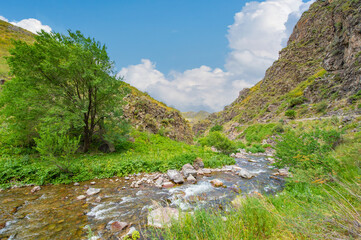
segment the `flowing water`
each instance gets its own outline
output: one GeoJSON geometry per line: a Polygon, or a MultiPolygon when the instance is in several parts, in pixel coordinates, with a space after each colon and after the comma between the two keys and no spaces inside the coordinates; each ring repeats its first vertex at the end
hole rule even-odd
{"type": "Polygon", "coordinates": [[[69,185],[58,185],[42,186],[40,191],[31,194],[31,187],[11,189],[0,192],[0,239],[87,239],[89,228],[104,239],[118,239],[110,232],[110,223],[117,221],[132,223],[138,230],[142,230],[146,226],[149,209],[156,205],[171,206],[186,211],[191,211],[197,207],[215,208],[228,203],[236,196],[235,189],[240,188],[240,194],[247,194],[256,191],[265,194],[273,194],[281,190],[283,186],[283,179],[269,178],[274,171],[264,156],[248,156],[243,159],[236,159],[238,166],[256,175],[253,179],[244,179],[231,172],[215,172],[208,176],[197,176],[197,184],[188,184],[178,185],[169,189],[161,189],[143,184],[138,188],[130,188],[131,181],[124,178],[118,178],[95,180],[96,184],[93,187],[102,189],[100,193],[82,200],[77,200],[78,195],[85,195],[86,189],[90,186],[90,182],[82,182],[79,186],[69,185]],[[216,178],[224,182],[225,187],[213,187],[209,181],[216,178]]]}

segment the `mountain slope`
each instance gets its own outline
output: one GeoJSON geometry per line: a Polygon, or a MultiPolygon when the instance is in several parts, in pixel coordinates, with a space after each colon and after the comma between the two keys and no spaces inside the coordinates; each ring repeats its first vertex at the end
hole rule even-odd
{"type": "Polygon", "coordinates": [[[196,123],[205,119],[211,114],[205,111],[197,111],[199,112],[190,111],[188,112],[182,112],[182,116],[192,124],[196,123]]]}
{"type": "Polygon", "coordinates": [[[360,110],[361,80],[361,0],[336,0],[332,1],[318,0],[302,16],[289,39],[288,44],[280,53],[279,58],[266,72],[264,79],[251,88],[242,90],[236,100],[222,111],[209,116],[206,121],[194,126],[193,130],[200,133],[214,124],[223,124],[229,129],[240,124],[255,122],[267,122],[285,118],[285,113],[294,111],[294,113],[286,114],[292,117],[300,118],[330,114],[338,114],[360,110]]]}
{"type": "MultiPolygon", "coordinates": [[[[135,128],[155,133],[159,133],[172,139],[191,143],[192,140],[192,132],[190,127],[186,120],[182,116],[180,112],[175,109],[171,108],[160,102],[154,99],[147,94],[142,92],[126,83],[123,82],[123,86],[131,89],[131,91],[126,98],[127,104],[124,108],[124,115],[135,128]]],[[[33,34],[21,28],[0,20],[0,80],[6,80],[10,79],[9,74],[9,68],[4,57],[10,55],[9,50],[12,46],[11,39],[20,40],[30,43],[34,42],[33,34]]]]}

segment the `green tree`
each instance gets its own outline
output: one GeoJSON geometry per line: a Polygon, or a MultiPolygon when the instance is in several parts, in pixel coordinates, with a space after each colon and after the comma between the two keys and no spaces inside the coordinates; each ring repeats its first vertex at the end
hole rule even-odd
{"type": "Polygon", "coordinates": [[[81,136],[82,148],[84,152],[88,151],[95,136],[106,139],[108,129],[116,123],[122,123],[122,108],[123,98],[126,93],[125,89],[121,87],[121,80],[116,77],[113,71],[113,64],[109,59],[106,51],[106,47],[93,39],[84,37],[80,32],[68,32],[68,36],[58,33],[47,33],[43,31],[35,36],[35,44],[30,44],[20,41],[14,41],[14,48],[10,51],[11,55],[7,59],[13,78],[4,85],[0,95],[0,113],[3,117],[2,127],[6,129],[10,138],[14,144],[26,146],[34,145],[34,139],[38,137],[41,128],[45,129],[52,125],[60,123],[63,132],[76,137],[81,136]]]}

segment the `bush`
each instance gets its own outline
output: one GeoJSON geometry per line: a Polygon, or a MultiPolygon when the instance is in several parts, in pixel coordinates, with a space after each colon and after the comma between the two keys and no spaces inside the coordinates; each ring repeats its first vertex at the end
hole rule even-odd
{"type": "Polygon", "coordinates": [[[328,155],[334,147],[340,143],[341,137],[341,132],[334,130],[320,130],[318,128],[309,132],[305,132],[297,133],[293,130],[289,131],[282,136],[282,140],[277,143],[275,147],[277,160],[275,164],[279,167],[283,167],[287,166],[296,171],[304,171],[307,176],[311,178],[313,173],[317,174],[317,177],[328,177],[328,174],[332,174],[332,171],[338,167],[337,161],[328,155]]]}
{"type": "Polygon", "coordinates": [[[323,112],[327,109],[327,103],[323,101],[324,102],[321,102],[315,105],[315,109],[318,113],[323,112]]]}
{"type": "Polygon", "coordinates": [[[285,112],[285,116],[291,119],[294,119],[296,116],[296,112],[293,110],[288,110],[285,112]]]}
{"type": "Polygon", "coordinates": [[[253,144],[252,147],[250,147],[246,148],[247,153],[248,152],[255,153],[264,153],[265,151],[264,147],[260,144],[253,144]]]}
{"type": "Polygon", "coordinates": [[[223,131],[223,126],[219,125],[217,125],[213,126],[210,130],[210,132],[212,132],[219,131],[219,132],[223,131]]]}
{"type": "Polygon", "coordinates": [[[283,125],[281,124],[277,124],[272,130],[272,132],[277,133],[283,133],[285,131],[283,125]]]}
{"type": "Polygon", "coordinates": [[[213,146],[218,150],[225,154],[228,154],[233,152],[236,150],[236,146],[235,143],[230,140],[224,135],[221,133],[217,131],[215,132],[210,132],[209,135],[204,138],[200,139],[199,142],[202,146],[213,146]]]}
{"type": "Polygon", "coordinates": [[[289,108],[293,108],[293,107],[304,103],[306,99],[305,97],[301,96],[300,97],[292,98],[289,103],[289,108]]]}
{"type": "Polygon", "coordinates": [[[273,130],[276,125],[275,123],[270,123],[268,124],[255,124],[250,126],[246,128],[242,134],[248,142],[249,143],[257,142],[261,142],[264,139],[270,136],[274,133],[273,130]]]}

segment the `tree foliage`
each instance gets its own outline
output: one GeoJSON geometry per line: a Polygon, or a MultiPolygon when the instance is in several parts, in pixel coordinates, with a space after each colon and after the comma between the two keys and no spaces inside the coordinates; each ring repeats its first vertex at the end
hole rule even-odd
{"type": "Polygon", "coordinates": [[[39,137],[39,133],[52,126],[53,130],[77,138],[79,135],[84,151],[88,151],[95,138],[108,139],[106,135],[116,129],[123,133],[125,128],[117,123],[123,123],[122,116],[122,102],[126,90],[120,87],[120,79],[116,78],[113,69],[113,64],[109,59],[106,51],[106,47],[93,39],[84,37],[80,32],[68,32],[68,36],[58,33],[47,33],[43,31],[35,37],[35,44],[30,44],[20,41],[14,41],[14,48],[10,51],[11,55],[7,59],[13,79],[5,84],[0,94],[0,113],[2,117],[2,132],[7,132],[7,138],[12,144],[26,146],[34,145],[34,140],[39,137]]]}

